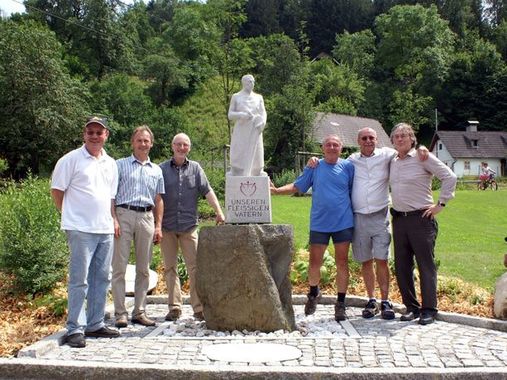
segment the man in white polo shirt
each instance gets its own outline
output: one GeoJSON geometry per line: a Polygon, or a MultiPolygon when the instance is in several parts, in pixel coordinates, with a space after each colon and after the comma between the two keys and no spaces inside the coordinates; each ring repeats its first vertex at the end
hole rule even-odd
{"type": "Polygon", "coordinates": [[[95,117],[88,120],[84,128],[84,145],[64,155],[57,163],[52,175],[51,194],[56,206],[61,213],[61,227],[66,233],[71,254],[70,259],[68,281],[68,310],[66,343],[72,347],[86,347],[85,335],[91,337],[119,337],[119,331],[106,327],[104,323],[105,306],[113,248],[114,230],[112,211],[112,202],[116,195],[118,179],[116,161],[107,155],[103,147],[109,134],[106,119],[95,117]]]}

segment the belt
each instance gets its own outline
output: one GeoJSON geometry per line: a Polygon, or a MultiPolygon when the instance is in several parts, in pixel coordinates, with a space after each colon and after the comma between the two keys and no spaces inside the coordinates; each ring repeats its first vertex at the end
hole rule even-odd
{"type": "Polygon", "coordinates": [[[422,215],[426,210],[426,209],[421,210],[407,211],[406,212],[402,211],[398,211],[392,208],[391,207],[390,212],[393,217],[402,217],[418,215],[422,215]]]}
{"type": "Polygon", "coordinates": [[[153,208],[153,206],[142,207],[138,206],[134,206],[126,204],[117,205],[117,207],[119,207],[134,211],[139,212],[147,212],[152,210],[153,208]]]}

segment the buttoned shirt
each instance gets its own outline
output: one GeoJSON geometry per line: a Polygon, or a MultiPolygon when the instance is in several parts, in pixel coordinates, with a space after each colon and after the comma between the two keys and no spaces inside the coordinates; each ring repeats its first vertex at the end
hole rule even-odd
{"type": "Polygon", "coordinates": [[[73,230],[90,233],[110,234],[114,232],[113,218],[111,212],[111,202],[115,197],[117,190],[118,179],[116,162],[102,149],[100,157],[93,157],[84,146],[68,153],[58,160],[52,175],[51,188],[64,192],[62,208],[61,226],[62,230],[73,230]]]}
{"type": "Polygon", "coordinates": [[[119,177],[118,190],[115,200],[116,205],[126,204],[132,206],[146,207],[155,205],[155,199],[157,194],[162,194],[165,192],[162,171],[158,165],[151,162],[149,158],[144,162],[139,161],[133,154],[131,156],[117,160],[118,173],[119,177]]]}
{"type": "Polygon", "coordinates": [[[432,154],[430,153],[428,159],[424,161],[420,161],[417,157],[416,150],[412,148],[403,159],[396,155],[390,165],[390,180],[392,200],[393,206],[395,210],[403,212],[426,209],[434,204],[431,187],[433,175],[441,180],[441,186],[439,199],[443,204],[453,198],[457,179],[456,175],[445,164],[432,154]]]}
{"type": "Polygon", "coordinates": [[[186,232],[198,225],[198,200],[200,196],[205,196],[211,189],[207,178],[199,163],[186,159],[182,166],[177,166],[172,158],[160,164],[163,175],[166,192],[162,197],[164,204],[164,212],[162,225],[163,229],[174,232],[186,232]]]}
{"type": "Polygon", "coordinates": [[[394,149],[387,147],[375,148],[371,156],[365,156],[358,152],[351,154],[348,158],[354,165],[355,170],[352,191],[352,203],[354,213],[367,214],[376,212],[388,206],[389,202],[389,170],[390,162],[397,152],[394,149]]]}

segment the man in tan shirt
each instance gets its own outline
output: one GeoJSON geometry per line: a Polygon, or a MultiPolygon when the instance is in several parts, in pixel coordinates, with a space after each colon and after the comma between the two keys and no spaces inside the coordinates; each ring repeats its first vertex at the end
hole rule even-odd
{"type": "Polygon", "coordinates": [[[391,141],[397,152],[390,165],[390,182],[393,207],[391,211],[392,219],[396,276],[398,284],[407,312],[401,316],[400,321],[409,321],[419,318],[419,324],[425,325],[432,323],[437,312],[437,272],[434,260],[434,248],[438,230],[438,226],[435,215],[442,211],[448,201],[453,198],[456,184],[456,175],[442,162],[431,153],[426,161],[418,160],[415,148],[417,141],[412,127],[404,122],[395,126],[391,132],[391,141]],[[419,270],[422,304],[418,302],[415,289],[413,273],[414,267],[414,256],[419,270]],[[431,187],[433,175],[441,180],[441,188],[438,202],[434,204],[431,187]]]}

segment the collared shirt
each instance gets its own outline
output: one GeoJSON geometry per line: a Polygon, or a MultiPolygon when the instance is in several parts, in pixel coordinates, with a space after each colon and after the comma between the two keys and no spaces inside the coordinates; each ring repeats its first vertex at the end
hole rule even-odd
{"type": "Polygon", "coordinates": [[[454,192],[457,180],[456,175],[445,164],[432,154],[430,153],[428,159],[424,161],[420,161],[417,157],[415,149],[412,149],[405,158],[401,159],[397,154],[391,162],[390,167],[390,180],[392,199],[394,209],[398,211],[410,211],[426,209],[434,204],[431,187],[433,175],[441,180],[441,186],[439,200],[443,203],[445,203],[454,197],[454,192]]]}
{"type": "Polygon", "coordinates": [[[117,191],[118,177],[116,162],[102,149],[101,156],[97,158],[91,155],[84,146],[68,153],[58,160],[52,175],[51,188],[64,192],[61,221],[61,229],[66,230],[74,230],[89,233],[109,234],[114,233],[114,228],[111,210],[111,202],[115,197],[117,191]]]}
{"type": "Polygon", "coordinates": [[[389,202],[389,170],[390,162],[397,152],[394,149],[387,147],[376,148],[371,156],[365,156],[358,152],[352,154],[347,158],[354,164],[355,172],[351,198],[354,212],[362,214],[370,214],[378,211],[388,206],[389,202]]]}
{"type": "Polygon", "coordinates": [[[177,166],[172,158],[160,164],[163,175],[166,192],[162,197],[164,204],[164,212],[162,226],[165,230],[176,232],[186,232],[195,227],[198,223],[198,213],[197,209],[199,196],[205,196],[211,189],[207,178],[199,163],[186,159],[182,166],[177,166]]]}
{"type": "Polygon", "coordinates": [[[118,190],[115,200],[116,205],[126,204],[133,206],[146,207],[155,205],[155,198],[157,194],[162,194],[165,192],[162,171],[158,165],[148,160],[143,163],[136,159],[134,155],[117,160],[118,172],[119,177],[118,190]]]}

